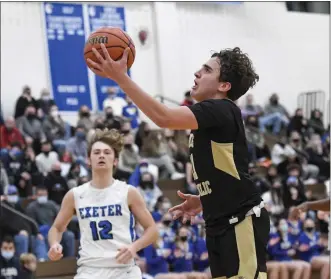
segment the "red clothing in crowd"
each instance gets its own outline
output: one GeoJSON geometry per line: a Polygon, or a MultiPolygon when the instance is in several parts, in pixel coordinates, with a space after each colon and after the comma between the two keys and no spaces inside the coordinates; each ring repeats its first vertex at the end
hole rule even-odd
{"type": "Polygon", "coordinates": [[[14,128],[10,131],[8,131],[6,127],[4,125],[0,127],[0,148],[9,148],[12,143],[16,142],[20,143],[23,148],[24,144],[24,140],[20,132],[17,128],[14,128]]]}

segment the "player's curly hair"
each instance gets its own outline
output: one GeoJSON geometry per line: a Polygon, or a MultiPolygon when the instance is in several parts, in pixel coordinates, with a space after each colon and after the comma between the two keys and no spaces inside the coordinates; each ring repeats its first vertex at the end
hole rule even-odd
{"type": "Polygon", "coordinates": [[[103,130],[97,128],[95,132],[92,136],[88,144],[88,156],[90,156],[91,155],[92,147],[96,142],[102,142],[106,144],[111,147],[114,151],[115,155],[115,158],[118,158],[120,153],[123,148],[124,144],[124,139],[120,132],[115,129],[108,130],[107,128],[103,130]]]}
{"type": "Polygon", "coordinates": [[[243,95],[259,81],[259,77],[256,73],[253,67],[252,62],[249,58],[247,54],[243,53],[239,47],[236,47],[232,49],[225,49],[220,51],[213,54],[212,57],[218,57],[220,61],[220,81],[228,82],[231,84],[231,88],[228,92],[227,97],[234,101],[238,99],[243,95]]]}

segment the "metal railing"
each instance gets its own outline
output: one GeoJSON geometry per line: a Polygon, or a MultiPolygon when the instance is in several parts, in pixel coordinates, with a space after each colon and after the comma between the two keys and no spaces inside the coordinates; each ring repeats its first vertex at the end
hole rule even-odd
{"type": "Polygon", "coordinates": [[[327,110],[327,106],[325,100],[325,92],[320,90],[316,91],[304,92],[300,94],[299,94],[297,102],[298,106],[298,108],[302,108],[304,117],[309,119],[311,115],[312,110],[317,109],[321,111],[326,118],[325,111],[327,110]]]}

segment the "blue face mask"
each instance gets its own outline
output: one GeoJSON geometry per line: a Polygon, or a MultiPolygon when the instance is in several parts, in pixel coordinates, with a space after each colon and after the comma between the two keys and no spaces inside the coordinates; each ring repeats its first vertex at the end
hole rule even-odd
{"type": "Polygon", "coordinates": [[[14,255],[14,251],[9,251],[1,250],[1,253],[2,257],[6,259],[7,260],[8,260],[12,259],[14,255]]]}
{"type": "Polygon", "coordinates": [[[79,139],[84,140],[85,138],[85,133],[83,132],[78,131],[80,132],[76,132],[76,137],[79,139]]]}

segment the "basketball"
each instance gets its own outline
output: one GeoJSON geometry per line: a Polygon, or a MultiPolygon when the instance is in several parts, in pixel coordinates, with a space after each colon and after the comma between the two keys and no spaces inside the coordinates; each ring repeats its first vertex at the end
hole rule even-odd
{"type": "Polygon", "coordinates": [[[106,47],[110,56],[114,60],[120,60],[123,54],[124,50],[128,47],[130,48],[127,64],[127,68],[130,69],[135,59],[135,46],[130,36],[126,32],[119,28],[115,27],[104,27],[97,30],[90,34],[88,38],[84,48],[84,58],[86,63],[89,68],[90,66],[87,60],[88,58],[97,63],[99,62],[92,50],[92,47],[99,51],[102,57],[105,58],[100,44],[104,44],[106,47]]]}

